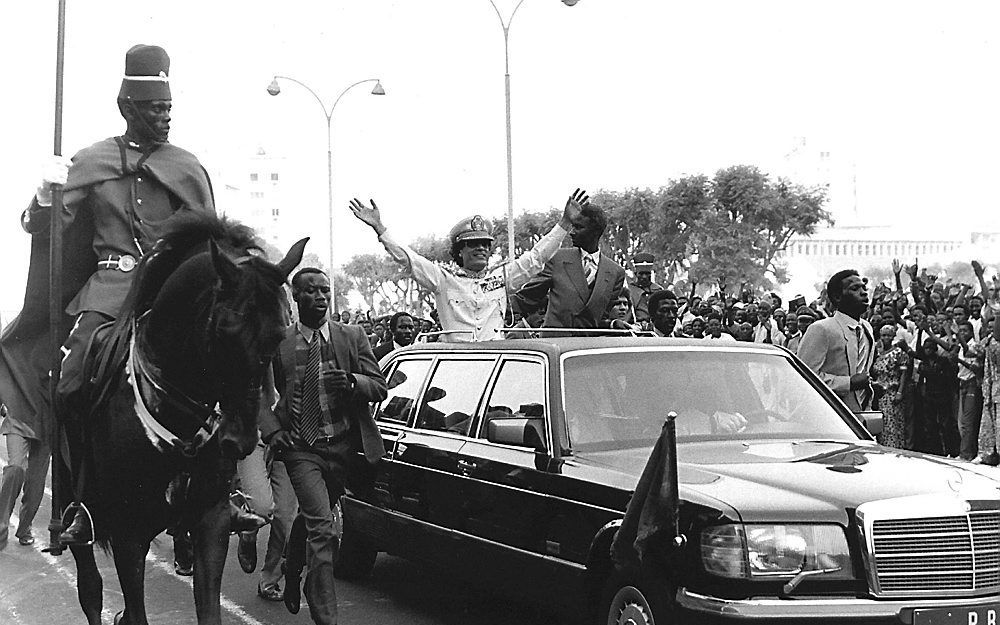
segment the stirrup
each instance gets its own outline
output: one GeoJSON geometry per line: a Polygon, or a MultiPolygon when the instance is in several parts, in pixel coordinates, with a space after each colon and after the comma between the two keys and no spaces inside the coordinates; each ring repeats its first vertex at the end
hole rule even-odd
{"type": "Polygon", "coordinates": [[[89,540],[81,542],[71,543],[60,543],[69,546],[90,546],[94,544],[94,537],[96,532],[92,515],[86,505],[81,501],[79,502],[72,502],[67,505],[62,514],[62,521],[63,531],[68,530],[72,523],[78,511],[82,511],[85,515],[88,521],[90,528],[90,533],[89,540]]]}

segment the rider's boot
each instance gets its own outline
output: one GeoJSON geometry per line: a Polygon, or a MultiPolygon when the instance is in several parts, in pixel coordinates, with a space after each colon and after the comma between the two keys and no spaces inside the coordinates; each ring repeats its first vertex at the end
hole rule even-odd
{"type": "Polygon", "coordinates": [[[81,502],[74,502],[67,510],[76,510],[72,520],[59,536],[59,541],[64,545],[88,545],[94,543],[94,531],[91,516],[81,502]]]}

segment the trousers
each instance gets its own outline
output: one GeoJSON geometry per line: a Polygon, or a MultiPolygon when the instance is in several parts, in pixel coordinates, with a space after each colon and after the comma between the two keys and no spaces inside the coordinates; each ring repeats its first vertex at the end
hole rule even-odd
{"type": "Polygon", "coordinates": [[[332,511],[345,489],[348,465],[353,453],[351,443],[347,439],[331,444],[318,444],[306,449],[287,450],[282,457],[299,504],[299,512],[288,540],[286,554],[288,570],[302,570],[301,542],[297,537],[296,526],[304,529],[305,536],[304,565],[308,569],[303,588],[313,621],[318,625],[336,625],[338,616],[334,574],[334,564],[339,546],[339,537],[334,522],[332,511]]]}
{"type": "Polygon", "coordinates": [[[4,547],[8,539],[9,522],[19,495],[22,500],[18,516],[19,524],[15,535],[19,538],[30,537],[33,520],[43,497],[46,476],[49,467],[50,449],[48,442],[24,437],[17,434],[9,433],[5,435],[9,462],[0,475],[0,550],[4,547]]]}
{"type": "Polygon", "coordinates": [[[967,383],[963,383],[959,391],[958,400],[958,425],[961,441],[961,448],[960,457],[965,460],[972,460],[978,454],[978,442],[983,404],[983,400],[981,388],[975,379],[967,383]]]}

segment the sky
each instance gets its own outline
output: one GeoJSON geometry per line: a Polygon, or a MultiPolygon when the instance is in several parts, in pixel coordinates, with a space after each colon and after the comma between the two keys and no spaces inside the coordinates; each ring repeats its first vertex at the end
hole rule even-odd
{"type": "MultiPolygon", "coordinates": [[[[515,211],[559,206],[572,189],[659,187],[673,178],[748,163],[778,174],[797,137],[827,149],[856,179],[858,213],[844,218],[875,224],[915,223],[956,230],[991,221],[998,207],[994,187],[1000,141],[997,23],[1000,4],[994,1],[761,1],[581,0],[571,8],[556,0],[524,0],[510,27],[510,53],[515,211]]],[[[332,116],[336,261],[345,262],[352,254],[381,250],[373,234],[346,211],[350,197],[376,198],[388,226],[404,240],[446,231],[464,215],[503,215],[507,202],[504,114],[504,39],[490,0],[286,0],[136,2],[89,0],[68,3],[63,148],[65,155],[124,129],[115,102],[127,49],[136,43],[159,44],[170,54],[173,101],[172,142],[197,154],[217,181],[231,159],[245,158],[259,148],[284,157],[298,174],[302,236],[316,235],[320,254],[326,245],[326,120],[308,92],[286,82],[277,98],[264,91],[274,74],[290,75],[310,85],[328,104],[354,81],[379,77],[388,95],[369,97],[370,84],[349,91],[332,116]]],[[[0,113],[0,133],[8,148],[0,157],[0,198],[8,214],[8,227],[0,229],[0,262],[3,266],[0,313],[6,319],[20,307],[29,241],[15,221],[36,188],[45,158],[52,153],[56,15],[56,0],[35,0],[8,8],[0,50],[8,93],[0,113]]],[[[502,15],[509,16],[516,1],[495,0],[502,15]]]]}

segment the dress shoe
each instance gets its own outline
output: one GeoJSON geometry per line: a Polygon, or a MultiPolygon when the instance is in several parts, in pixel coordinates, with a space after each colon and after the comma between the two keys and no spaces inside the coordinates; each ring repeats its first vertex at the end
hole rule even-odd
{"type": "Polygon", "coordinates": [[[283,595],[283,600],[286,608],[290,613],[295,614],[299,612],[301,600],[300,571],[288,571],[284,562],[281,567],[285,578],[285,587],[283,595]]]}
{"type": "Polygon", "coordinates": [[[257,530],[240,533],[237,551],[237,558],[242,570],[248,574],[253,573],[257,565],[257,530]]]}
{"type": "Polygon", "coordinates": [[[277,585],[264,587],[258,584],[257,595],[264,600],[275,602],[283,601],[284,596],[282,590],[277,585]]]}
{"type": "Polygon", "coordinates": [[[18,537],[19,545],[24,546],[32,546],[35,542],[35,538],[30,534],[26,534],[28,535],[18,537]]]}
{"type": "Polygon", "coordinates": [[[85,545],[92,544],[94,539],[93,529],[89,515],[83,507],[78,507],[71,523],[59,536],[59,541],[64,545],[85,545]]]}

